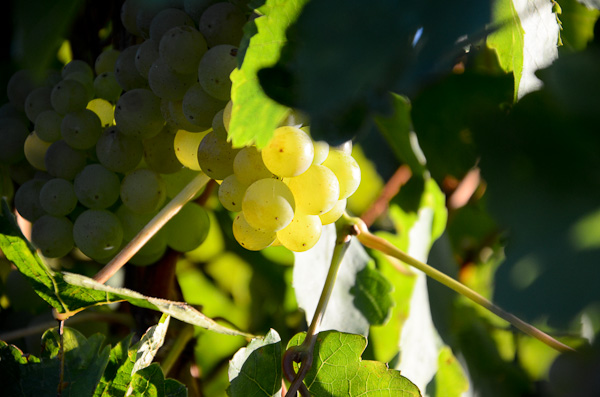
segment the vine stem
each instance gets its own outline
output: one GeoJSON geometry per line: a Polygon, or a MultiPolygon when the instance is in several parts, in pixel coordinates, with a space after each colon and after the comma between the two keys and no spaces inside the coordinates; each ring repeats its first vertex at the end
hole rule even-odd
{"type": "Polygon", "coordinates": [[[351,218],[346,215],[343,215],[355,224],[358,230],[357,238],[366,247],[377,250],[387,255],[395,258],[417,269],[422,271],[428,276],[439,282],[458,293],[470,299],[511,324],[526,334],[539,340],[549,346],[560,352],[576,351],[574,349],[560,342],[532,325],[505,311],[487,299],[468,287],[434,268],[410,256],[393,245],[383,238],[371,234],[366,225],[360,218],[351,218]]]}
{"type": "Polygon", "coordinates": [[[200,189],[206,185],[210,178],[201,172],[193,179],[160,211],[154,217],[109,263],[94,276],[94,280],[104,283],[137,253],[142,246],[160,230],[172,217],[178,213],[183,206],[193,198],[200,189]]]}
{"type": "Polygon", "coordinates": [[[313,351],[316,343],[320,325],[322,321],[337,278],[338,273],[341,266],[342,260],[348,248],[352,235],[356,234],[355,228],[347,222],[336,223],[337,233],[336,242],[331,262],[322,292],[309,327],[304,340],[300,346],[292,347],[285,352],[283,363],[284,374],[291,383],[285,397],[295,397],[298,391],[304,396],[310,396],[307,388],[303,383],[304,378],[312,365],[313,359],[313,351]],[[301,364],[298,373],[295,373],[292,362],[298,362],[301,364]]]}

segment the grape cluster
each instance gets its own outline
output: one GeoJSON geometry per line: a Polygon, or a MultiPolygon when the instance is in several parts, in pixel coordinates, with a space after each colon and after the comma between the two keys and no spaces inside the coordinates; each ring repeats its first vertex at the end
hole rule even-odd
{"type": "MultiPolygon", "coordinates": [[[[19,187],[13,200],[19,214],[32,223],[32,241],[47,258],[65,256],[75,247],[98,262],[107,262],[155,216],[168,198],[173,198],[199,171],[220,182],[219,199],[227,210],[238,212],[233,223],[233,235],[244,248],[257,251],[270,245],[281,244],[293,251],[306,251],[319,240],[322,225],[336,221],[344,210],[347,197],[353,193],[360,181],[360,169],[348,152],[310,139],[307,127],[290,119],[275,131],[272,141],[260,151],[253,146],[235,150],[227,140],[232,107],[230,74],[237,65],[237,47],[243,35],[242,27],[251,16],[233,3],[211,0],[125,0],[121,10],[121,21],[135,42],[121,51],[109,47],[98,56],[93,67],[80,60],[70,61],[60,72],[52,71],[40,82],[27,71],[19,71],[12,76],[7,87],[9,102],[0,108],[0,164],[9,167],[11,177],[19,187]]],[[[135,264],[144,265],[156,262],[168,247],[183,252],[195,249],[207,236],[209,218],[203,207],[191,201],[130,260],[135,264]]]]}
{"type": "Polygon", "coordinates": [[[273,137],[267,146],[260,151],[252,146],[236,150],[226,147],[216,138],[205,137],[200,146],[199,153],[200,163],[208,174],[216,165],[223,167],[213,177],[223,179],[219,187],[218,196],[225,209],[238,213],[233,222],[233,234],[237,241],[248,250],[260,250],[268,246],[280,244],[293,251],[300,252],[308,250],[316,244],[320,237],[323,225],[335,222],[345,210],[347,198],[357,189],[360,182],[360,168],[349,152],[352,147],[332,148],[325,142],[313,142],[307,133],[297,126],[283,126],[276,129],[273,137]],[[222,166],[229,160],[229,170],[222,166]],[[217,146],[224,146],[217,151],[217,146]],[[219,153],[218,158],[213,153],[219,153]]]}

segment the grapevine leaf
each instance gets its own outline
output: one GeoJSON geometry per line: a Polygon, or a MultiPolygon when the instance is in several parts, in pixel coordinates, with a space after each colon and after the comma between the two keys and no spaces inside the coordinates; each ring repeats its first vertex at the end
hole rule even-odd
{"type": "Polygon", "coordinates": [[[432,381],[427,386],[427,394],[430,396],[440,397],[447,396],[460,396],[469,389],[469,383],[459,362],[453,354],[451,349],[446,346],[440,350],[438,358],[438,370],[432,381]]]}
{"type": "Polygon", "coordinates": [[[282,373],[281,362],[282,357],[280,336],[272,328],[264,338],[257,338],[252,340],[247,347],[241,348],[233,357],[230,361],[228,374],[229,374],[230,385],[227,390],[228,395],[233,397],[240,396],[281,396],[282,373]]]}
{"type": "MultiPolygon", "coordinates": [[[[87,291],[103,292],[109,298],[116,298],[120,300],[126,300],[130,303],[136,306],[159,311],[169,315],[181,321],[207,329],[216,332],[229,335],[250,336],[249,334],[230,328],[221,325],[192,307],[187,303],[171,301],[152,297],[145,296],[137,292],[123,288],[115,288],[99,283],[92,279],[84,276],[64,272],[63,277],[64,281],[72,286],[80,287],[87,291]]],[[[98,303],[106,303],[106,301],[98,303]]]]}
{"type": "MultiPolygon", "coordinates": [[[[313,363],[304,380],[312,396],[343,396],[386,395],[421,396],[418,388],[409,380],[401,375],[399,371],[388,369],[386,365],[381,362],[362,360],[361,356],[367,345],[366,339],[360,335],[343,333],[336,331],[328,331],[319,333],[315,347],[313,363]]],[[[287,347],[299,346],[305,338],[305,333],[295,335],[289,343],[287,347]]]]}
{"type": "MultiPolygon", "coordinates": [[[[44,332],[42,339],[42,357],[26,356],[14,346],[10,346],[0,341],[0,382],[3,386],[3,394],[14,396],[49,395],[56,395],[59,384],[60,362],[59,355],[60,337],[56,328],[44,332]]],[[[109,347],[102,348],[104,336],[96,334],[87,339],[77,331],[67,327],[63,329],[64,352],[64,373],[62,394],[78,396],[91,395],[96,387],[109,360],[109,347]]]]}
{"type": "Polygon", "coordinates": [[[283,104],[305,111],[311,118],[311,133],[315,139],[324,139],[332,143],[338,143],[368,131],[372,124],[371,115],[379,113],[389,113],[391,109],[387,92],[391,90],[400,94],[412,95],[434,76],[448,72],[467,43],[483,36],[490,16],[489,1],[461,1],[449,7],[447,3],[440,1],[416,2],[371,1],[367,8],[361,0],[337,0],[324,2],[309,2],[296,21],[287,31],[287,43],[277,64],[258,73],[259,79],[268,95],[283,104]],[[340,9],[344,9],[344,18],[339,18],[340,9]],[[344,65],[344,72],[340,73],[340,65],[344,65]]]}
{"type": "Polygon", "coordinates": [[[231,75],[233,108],[229,128],[229,136],[235,148],[255,143],[259,148],[265,146],[271,138],[274,131],[289,110],[266,96],[257,79],[257,73],[261,68],[272,66],[277,61],[280,50],[285,42],[285,29],[296,17],[306,0],[268,0],[264,6],[258,9],[263,15],[249,22],[245,28],[244,42],[249,40],[247,47],[243,53],[243,62],[239,68],[233,71],[231,75]]]}
{"type": "Polygon", "coordinates": [[[129,361],[129,357],[128,352],[131,341],[132,335],[130,335],[120,341],[111,349],[107,366],[95,391],[94,397],[105,397],[119,395],[124,395],[127,389],[128,381],[131,375],[131,369],[133,366],[133,361],[129,361]]]}
{"type": "Polygon", "coordinates": [[[570,50],[579,51],[583,50],[594,37],[594,25],[600,14],[600,1],[597,8],[590,8],[575,0],[561,0],[559,17],[562,28],[560,33],[561,41],[563,45],[559,50],[570,50]]]}
{"type": "MultiPolygon", "coordinates": [[[[335,329],[340,331],[367,335],[369,326],[371,320],[378,324],[386,320],[392,304],[390,297],[391,288],[381,275],[374,276],[375,269],[364,271],[371,260],[360,243],[354,239],[344,256],[328,306],[320,326],[321,330],[335,329]]],[[[305,252],[295,253],[295,261],[293,277],[293,286],[299,307],[305,311],[307,322],[310,323],[318,302],[329,269],[336,237],[334,225],[324,227],[320,240],[312,249],[305,252]]]]}
{"type": "Polygon", "coordinates": [[[187,391],[184,385],[173,379],[165,379],[164,375],[160,366],[158,363],[154,363],[140,370],[133,375],[131,385],[132,387],[130,392],[128,392],[127,396],[144,397],[182,397],[187,396],[187,391]]]}
{"type": "Polygon", "coordinates": [[[474,127],[474,135],[482,154],[481,169],[487,184],[489,210],[500,225],[510,230],[510,239],[506,251],[506,260],[496,273],[495,301],[504,308],[531,321],[542,316],[552,325],[563,328],[582,310],[591,303],[600,301],[600,295],[594,281],[600,277],[597,264],[600,253],[599,217],[600,185],[597,176],[600,163],[597,153],[593,148],[600,146],[597,126],[600,122],[597,110],[600,106],[600,76],[597,66],[600,61],[600,51],[591,48],[583,52],[563,56],[550,67],[539,72],[545,88],[522,97],[508,117],[488,115],[488,123],[474,127]],[[577,285],[578,294],[569,293],[569,287],[577,285]]]}
{"type": "Polygon", "coordinates": [[[523,61],[524,33],[519,16],[514,5],[513,0],[495,0],[493,8],[493,21],[501,27],[498,30],[488,36],[487,41],[488,46],[496,50],[499,62],[504,71],[509,72],[513,72],[514,80],[514,98],[517,99],[518,90],[523,71],[523,61]]]}
{"type": "Polygon", "coordinates": [[[142,337],[138,344],[136,356],[132,371],[132,375],[141,369],[145,368],[151,364],[159,348],[163,345],[167,330],[169,325],[170,319],[170,315],[163,314],[157,325],[150,327],[142,337]]]}

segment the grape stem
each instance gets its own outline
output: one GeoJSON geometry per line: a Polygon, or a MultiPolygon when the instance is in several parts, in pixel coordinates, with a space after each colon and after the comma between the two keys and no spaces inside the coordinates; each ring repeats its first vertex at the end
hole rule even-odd
{"type": "Polygon", "coordinates": [[[342,222],[336,223],[337,233],[337,237],[330,266],[323,289],[310,325],[302,345],[292,347],[285,352],[283,360],[283,369],[286,379],[292,383],[286,394],[286,397],[296,397],[298,390],[302,396],[311,396],[303,381],[313,362],[313,353],[319,331],[319,327],[321,323],[335,284],[342,261],[351,240],[351,236],[357,233],[354,226],[342,219],[342,222]],[[300,367],[298,373],[294,372],[293,362],[300,363],[300,367]]]}
{"type": "Polygon", "coordinates": [[[155,216],[109,263],[94,276],[94,280],[104,284],[111,277],[140,250],[143,245],[149,240],[175,215],[180,211],[182,207],[194,197],[200,189],[211,179],[203,173],[200,173],[193,179],[160,211],[155,216]]]}
{"type": "Polygon", "coordinates": [[[560,352],[576,351],[574,349],[562,343],[530,324],[507,312],[473,290],[434,268],[410,256],[396,247],[386,240],[380,237],[371,234],[366,225],[360,218],[354,218],[344,215],[348,220],[356,226],[358,232],[357,235],[358,240],[366,247],[377,250],[387,255],[397,259],[417,269],[422,271],[428,276],[439,282],[458,293],[468,298],[511,324],[516,328],[528,335],[539,340],[547,345],[560,352]]]}

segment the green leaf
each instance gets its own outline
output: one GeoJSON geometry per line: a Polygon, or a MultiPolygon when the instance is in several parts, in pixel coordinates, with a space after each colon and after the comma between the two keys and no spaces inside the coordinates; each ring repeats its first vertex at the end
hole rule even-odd
{"type": "Polygon", "coordinates": [[[523,69],[524,30],[523,30],[519,16],[512,0],[495,0],[493,7],[493,21],[501,27],[498,30],[488,36],[487,41],[488,46],[496,50],[501,67],[507,72],[513,72],[514,80],[514,99],[516,100],[523,69]]]}
{"type": "Polygon", "coordinates": [[[452,351],[448,346],[441,348],[438,359],[438,370],[433,380],[427,385],[427,394],[431,396],[440,397],[460,396],[469,389],[469,383],[460,364],[452,353],[452,351]]]}
{"type": "Polygon", "coordinates": [[[282,357],[280,336],[272,328],[264,338],[257,338],[252,340],[247,347],[241,348],[233,357],[229,365],[229,375],[230,385],[227,390],[228,395],[233,397],[240,396],[281,396],[282,374],[281,361],[282,357]]]}
{"type": "Polygon", "coordinates": [[[582,51],[594,37],[594,25],[600,14],[599,9],[589,8],[577,0],[560,0],[560,12],[558,12],[562,28],[560,34],[563,45],[558,51],[582,51]]]}
{"type": "Polygon", "coordinates": [[[422,175],[425,170],[424,164],[425,160],[422,157],[421,150],[416,142],[416,138],[414,135],[411,117],[411,105],[408,98],[395,94],[391,94],[392,98],[393,113],[390,117],[378,116],[375,120],[378,128],[392,148],[397,158],[408,165],[414,174],[422,175]]]}
{"type": "Polygon", "coordinates": [[[251,144],[255,144],[260,148],[265,146],[271,138],[275,129],[288,112],[288,108],[279,104],[266,96],[257,79],[257,72],[261,69],[275,64],[279,56],[280,50],[286,41],[285,30],[296,17],[307,0],[268,0],[264,6],[258,9],[264,15],[249,22],[245,28],[244,40],[249,40],[248,47],[244,50],[242,66],[231,73],[233,106],[229,130],[229,136],[235,148],[251,144]]]}
{"type": "Polygon", "coordinates": [[[173,379],[169,379],[165,380],[163,373],[159,364],[154,363],[136,372],[132,379],[131,388],[130,392],[126,395],[137,397],[182,397],[187,396],[187,391],[184,385],[173,379]]]}
{"type": "Polygon", "coordinates": [[[151,364],[159,348],[163,345],[170,321],[170,315],[163,314],[158,324],[149,328],[138,343],[137,346],[137,352],[132,372],[133,374],[151,364]]]}
{"type": "MultiPolygon", "coordinates": [[[[371,259],[358,241],[354,239],[351,243],[343,259],[336,280],[336,284],[329,301],[328,306],[321,323],[321,329],[335,329],[340,331],[367,335],[371,320],[376,324],[380,324],[386,320],[393,305],[391,298],[392,288],[382,275],[372,267],[367,271],[371,259]]],[[[293,272],[293,287],[299,307],[305,311],[306,321],[310,323],[319,299],[329,269],[336,237],[334,224],[323,228],[320,240],[312,249],[305,252],[295,253],[295,263],[293,272]]]]}
{"type": "Polygon", "coordinates": [[[130,335],[120,341],[111,349],[108,364],[94,393],[94,397],[122,396],[126,393],[133,366],[133,361],[129,361],[128,351],[130,346],[132,335],[130,335]]]}
{"type": "MultiPolygon", "coordinates": [[[[42,357],[39,359],[32,356],[26,356],[14,346],[10,346],[0,341],[0,382],[6,395],[15,396],[27,396],[56,395],[59,385],[59,376],[61,367],[59,350],[60,344],[60,337],[56,328],[44,332],[42,339],[42,357]]],[[[105,336],[96,334],[87,339],[77,331],[65,326],[63,332],[64,348],[64,373],[62,395],[83,396],[92,395],[107,365],[109,358],[109,347],[102,348],[105,336]]]]}
{"type": "MultiPolygon", "coordinates": [[[[420,396],[418,388],[409,380],[401,375],[399,371],[388,369],[386,365],[381,362],[362,360],[361,356],[366,347],[366,339],[360,335],[342,333],[335,331],[327,331],[319,333],[315,347],[313,363],[305,378],[304,382],[312,396],[365,396],[387,395],[420,396]]],[[[289,343],[287,347],[299,346],[305,338],[305,333],[295,335],[289,343]]]]}

